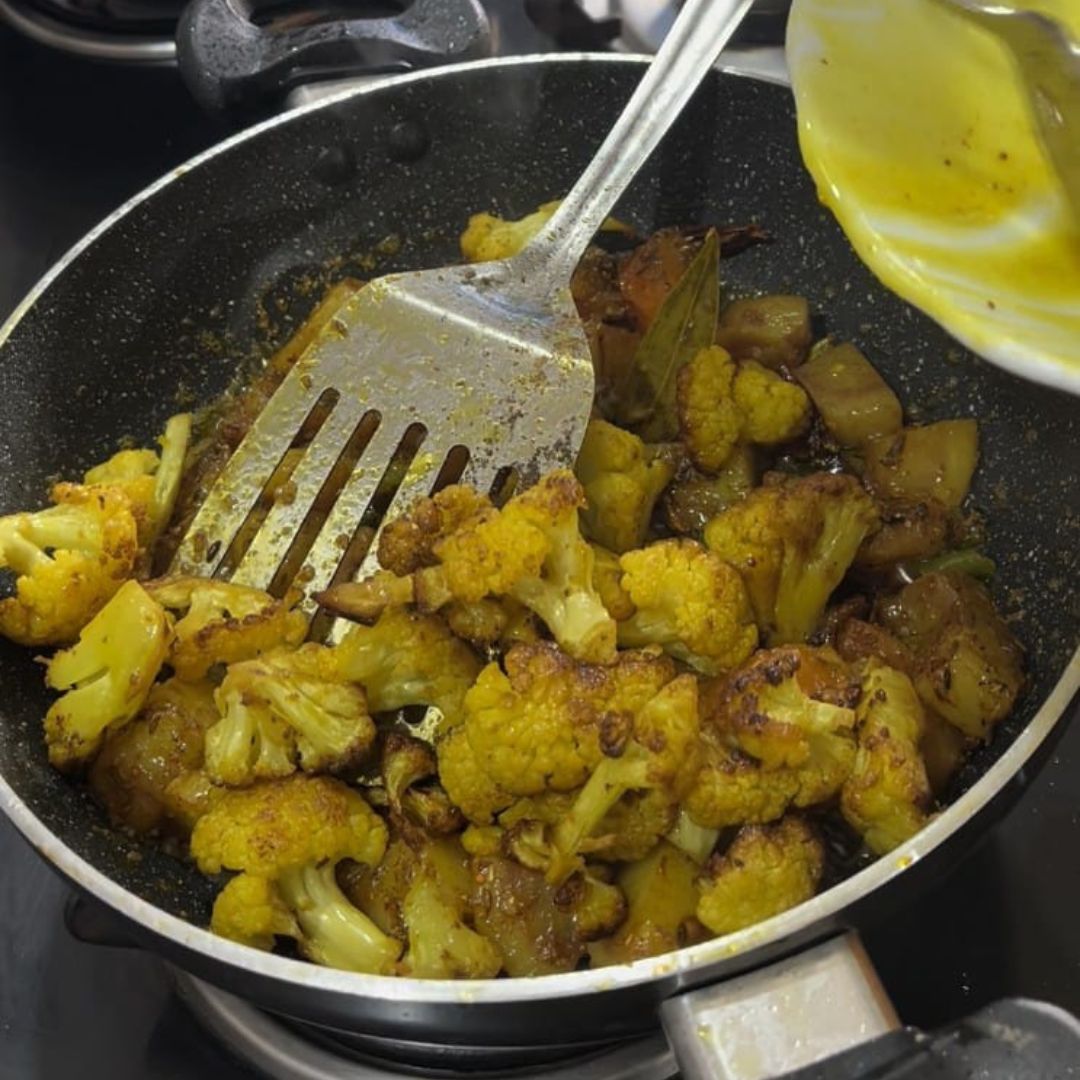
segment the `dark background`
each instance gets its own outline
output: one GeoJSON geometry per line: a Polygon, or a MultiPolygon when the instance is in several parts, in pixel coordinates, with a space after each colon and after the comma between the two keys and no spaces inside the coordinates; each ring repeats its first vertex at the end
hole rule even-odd
{"type": "MultiPolygon", "coordinates": [[[[1053,1001],[1080,1015],[1080,725],[1073,724],[1015,811],[947,881],[867,936],[867,946],[904,1021],[928,1027],[945,1023],[1003,996],[1028,996],[1053,1001]]],[[[229,132],[225,124],[209,120],[193,106],[172,70],[111,68],[51,53],[0,27],[0,320],[7,316],[40,275],[95,222],[148,182],[229,132]]],[[[169,995],[167,979],[155,960],[142,954],[77,944],[65,931],[60,917],[66,890],[5,822],[0,820],[0,1080],[108,1076],[113,1080],[238,1075],[169,995]]]]}

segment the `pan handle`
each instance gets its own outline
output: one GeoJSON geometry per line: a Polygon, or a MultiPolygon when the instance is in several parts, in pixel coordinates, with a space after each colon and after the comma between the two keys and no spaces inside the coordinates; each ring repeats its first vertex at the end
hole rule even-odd
{"type": "Polygon", "coordinates": [[[661,1006],[660,1018],[684,1080],[922,1080],[968,1080],[976,1075],[991,1080],[1065,1080],[1075,1076],[1080,1056],[1080,1020],[1055,1005],[1019,998],[999,1000],[958,1022],[931,1033],[902,1026],[856,934],[849,932],[762,970],[671,998],[661,1006]]]}
{"type": "Polygon", "coordinates": [[[900,1022],[856,934],[846,933],[768,967],[668,999],[660,1008],[660,1018],[685,1080],[769,1080],[825,1060],[858,1045],[902,1030],[900,1022]]]}
{"type": "Polygon", "coordinates": [[[392,17],[347,19],[297,25],[256,22],[254,0],[190,0],[178,24],[176,44],[180,73],[192,94],[205,108],[218,111],[275,103],[298,84],[348,75],[402,71],[482,57],[490,52],[490,26],[480,0],[415,0],[405,11],[392,17]]]}

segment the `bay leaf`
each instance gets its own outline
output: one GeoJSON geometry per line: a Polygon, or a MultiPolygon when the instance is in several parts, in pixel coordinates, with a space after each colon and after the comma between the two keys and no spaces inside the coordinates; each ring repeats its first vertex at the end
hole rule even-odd
{"type": "Polygon", "coordinates": [[[616,423],[635,428],[647,442],[664,442],[677,438],[676,384],[678,372],[698,351],[711,345],[715,337],[720,305],[719,269],[720,244],[715,230],[710,230],[700,250],[664,301],[636,350],[623,393],[614,408],[616,423]]]}

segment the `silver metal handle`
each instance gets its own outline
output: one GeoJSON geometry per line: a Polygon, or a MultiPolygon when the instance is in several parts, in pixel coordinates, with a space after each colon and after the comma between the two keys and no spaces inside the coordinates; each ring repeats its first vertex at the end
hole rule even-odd
{"type": "Polygon", "coordinates": [[[594,158],[546,226],[518,257],[532,291],[550,292],[565,284],[588,244],[634,176],[649,157],[713,64],[752,4],[752,0],[687,0],[654,60],[594,158]]]}
{"type": "Polygon", "coordinates": [[[661,1006],[661,1020],[679,1064],[682,1080],[767,1080],[819,1062],[900,1027],[899,1020],[856,934],[848,933],[761,970],[671,998],[661,1006]]]}

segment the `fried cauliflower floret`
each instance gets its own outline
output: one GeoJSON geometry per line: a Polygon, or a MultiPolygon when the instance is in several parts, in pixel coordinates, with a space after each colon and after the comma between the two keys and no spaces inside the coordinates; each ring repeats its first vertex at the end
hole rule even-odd
{"type": "Polygon", "coordinates": [[[440,738],[437,744],[438,769],[440,781],[452,801],[470,821],[480,825],[490,824],[494,816],[510,804],[515,797],[498,785],[480,766],[471,746],[465,725],[459,725],[450,730],[440,738]]]}
{"type": "Polygon", "coordinates": [[[446,716],[457,718],[462,714],[464,697],[479,671],[480,665],[470,648],[451,633],[441,618],[399,608],[389,608],[373,626],[354,626],[333,650],[333,667],[343,680],[360,684],[366,693],[369,707],[373,713],[395,710],[407,706],[435,706],[446,716]]]}
{"type": "Polygon", "coordinates": [[[121,490],[128,498],[137,523],[139,545],[148,549],[168,522],[175,505],[191,433],[191,414],[179,414],[170,418],[161,437],[161,456],[151,450],[123,450],[86,472],[84,480],[85,485],[114,487],[121,490]]]}
{"type": "Polygon", "coordinates": [[[657,643],[668,653],[704,674],[713,675],[734,668],[746,660],[758,643],[758,634],[743,581],[736,569],[691,539],[667,539],[622,556],[619,563],[623,571],[621,584],[636,609],[633,615],[618,624],[618,643],[632,648],[657,643]]]}
{"type": "Polygon", "coordinates": [[[178,614],[169,662],[179,678],[194,681],[204,678],[212,666],[251,659],[271,649],[300,644],[307,632],[306,618],[293,608],[300,596],[291,594],[281,601],[260,590],[206,578],[182,576],[162,578],[146,583],[147,592],[166,609],[178,614]]]}
{"type": "Polygon", "coordinates": [[[787,817],[773,825],[744,827],[723,856],[714,856],[699,881],[701,895],[697,908],[697,918],[716,935],[728,934],[774,916],[814,896],[824,868],[825,853],[823,846],[808,825],[798,817],[787,817]]]}
{"type": "Polygon", "coordinates": [[[104,804],[113,825],[127,827],[142,835],[171,828],[184,834],[189,828],[189,815],[179,812],[172,785],[180,778],[199,773],[203,766],[205,731],[220,719],[213,700],[213,686],[209,683],[185,683],[175,678],[153,685],[138,716],[106,740],[88,772],[91,790],[104,804]]]}
{"type": "MultiPolygon", "coordinates": [[[[533,212],[519,219],[503,219],[489,213],[478,213],[470,216],[467,227],[460,237],[460,249],[463,257],[469,262],[485,262],[508,258],[518,253],[537,235],[555,213],[563,200],[552,200],[542,204],[533,212]]],[[[601,227],[605,231],[630,232],[629,228],[610,216],[601,227]]]]}
{"type": "Polygon", "coordinates": [[[924,705],[970,739],[988,739],[995,725],[1008,715],[1025,683],[1022,648],[994,607],[990,594],[982,585],[964,573],[954,571],[925,574],[882,605],[879,618],[913,655],[911,678],[924,705]]]}
{"type": "Polygon", "coordinates": [[[734,400],[741,417],[741,437],[744,441],[761,446],[778,445],[796,438],[806,430],[810,416],[810,402],[804,390],[798,385],[788,381],[753,360],[740,362],[733,387],[734,400]]]}
{"type": "Polygon", "coordinates": [[[582,487],[568,470],[550,473],[537,484],[511,499],[502,510],[485,509],[439,540],[432,549],[439,565],[421,568],[406,579],[383,571],[364,581],[336,585],[318,595],[319,602],[333,611],[371,621],[388,605],[415,603],[422,611],[433,612],[454,600],[470,604],[488,597],[510,597],[537,613],[563,648],[575,658],[597,662],[609,661],[615,652],[615,627],[593,585],[593,553],[578,528],[578,509],[585,505],[582,487]]]}
{"type": "Polygon", "coordinates": [[[618,555],[598,545],[593,544],[594,561],[593,578],[594,586],[610,616],[617,621],[626,619],[633,615],[635,609],[632,600],[622,585],[623,572],[618,555]]]}
{"type": "Polygon", "coordinates": [[[266,947],[277,933],[293,936],[305,957],[328,966],[373,973],[392,973],[402,944],[381,931],[370,918],[349,902],[334,877],[336,864],[345,858],[377,866],[387,846],[387,828],[359,794],[331,778],[295,776],[245,789],[229,791],[196,824],[191,837],[191,853],[203,874],[215,874],[224,869],[244,871],[218,896],[210,927],[216,932],[255,947],[266,947]]]}
{"type": "Polygon", "coordinates": [[[704,763],[686,800],[686,809],[699,825],[718,829],[736,824],[766,822],[780,817],[789,806],[806,807],[833,799],[853,771],[856,752],[854,707],[859,695],[859,683],[832,650],[788,647],[757,652],[747,665],[729,679],[705,708],[704,763]]]}
{"type": "Polygon", "coordinates": [[[723,466],[739,440],[742,427],[742,418],[734,397],[734,384],[737,369],[735,363],[725,349],[715,346],[699,351],[679,372],[677,383],[677,404],[682,441],[694,465],[705,473],[716,472],[723,466]]]}
{"type": "Polygon", "coordinates": [[[436,543],[482,512],[491,509],[490,500],[465,485],[450,485],[432,497],[419,499],[403,514],[386,524],[380,535],[378,549],[379,564],[385,569],[399,576],[406,576],[423,567],[436,565],[438,561],[433,550],[436,543]]]}
{"type": "Polygon", "coordinates": [[[868,848],[877,855],[885,854],[918,832],[928,820],[927,812],[932,797],[926,770],[919,749],[925,727],[922,706],[910,679],[904,674],[876,661],[868,661],[862,679],[862,693],[856,710],[858,746],[852,774],[842,787],[840,804],[845,820],[862,835],[868,848]]]}
{"type": "Polygon", "coordinates": [[[779,479],[750,493],[747,497],[712,520],[704,530],[705,543],[716,555],[735,566],[743,576],[762,636],[770,644],[805,641],[816,627],[830,596],[847,572],[864,537],[878,525],[878,515],[872,500],[853,476],[819,473],[796,479],[779,479]]]}
{"type": "Polygon", "coordinates": [[[139,712],[166,658],[170,637],[169,620],[164,610],[134,581],[126,582],[105,606],[84,627],[74,645],[55,654],[46,667],[46,683],[50,688],[65,692],[49,709],[45,718],[45,735],[50,763],[60,769],[72,768],[86,762],[97,750],[107,729],[118,730],[139,712]]]}
{"type": "Polygon", "coordinates": [[[59,483],[53,487],[51,497],[56,505],[37,512],[19,513],[0,518],[0,565],[16,574],[14,595],[0,600],[0,633],[23,645],[63,644],[72,641],[132,574],[138,552],[137,524],[128,497],[118,488],[59,483]]]}
{"type": "Polygon", "coordinates": [[[222,718],[206,734],[206,771],[214,781],[237,786],[263,778],[289,775],[298,765],[307,773],[346,768],[361,759],[374,741],[375,727],[369,715],[363,690],[336,678],[328,648],[309,644],[293,652],[278,652],[230,665],[214,697],[222,718]]]}
{"type": "Polygon", "coordinates": [[[468,898],[473,886],[466,855],[456,841],[440,840],[424,846],[401,906],[401,913],[408,937],[408,949],[402,961],[402,973],[421,978],[494,978],[502,968],[502,956],[497,946],[470,926],[471,914],[468,910],[468,898]]]}
{"type": "Polygon", "coordinates": [[[584,487],[587,504],[582,512],[583,530],[590,539],[619,554],[640,546],[644,542],[655,503],[675,473],[674,464],[650,452],[643,441],[635,435],[599,418],[589,422],[575,468],[576,476],[584,487]]]}
{"type": "Polygon", "coordinates": [[[697,682],[691,674],[676,677],[632,713],[629,730],[616,745],[609,745],[577,795],[568,813],[561,813],[553,827],[538,829],[532,821],[513,827],[507,845],[515,856],[536,868],[543,868],[552,882],[558,884],[583,867],[583,854],[598,854],[610,847],[621,848],[623,857],[638,857],[650,850],[674,825],[679,802],[693,784],[699,764],[698,736],[699,732],[697,682]],[[632,819],[632,830],[623,837],[616,831],[603,835],[604,825],[618,829],[620,815],[608,816],[630,792],[635,797],[623,812],[632,819]]]}
{"type": "Polygon", "coordinates": [[[581,786],[608,750],[624,745],[635,714],[674,676],[673,664],[665,658],[645,652],[620,652],[614,664],[600,667],[576,662],[547,642],[513,647],[505,656],[505,674],[495,662],[485,668],[465,698],[465,732],[476,763],[492,782],[513,795],[535,795],[549,790],[567,791],[581,786]]]}
{"type": "Polygon", "coordinates": [[[810,402],[804,390],[750,359],[738,365],[722,346],[714,345],[697,353],[678,373],[677,404],[682,440],[695,466],[703,472],[714,473],[721,470],[739,442],[770,446],[793,440],[804,432],[810,418],[810,402]]]}
{"type": "Polygon", "coordinates": [[[698,893],[695,883],[699,870],[699,864],[668,842],[661,842],[647,856],[620,868],[616,881],[627,901],[627,914],[616,934],[593,943],[589,950],[593,966],[626,963],[674,950],[702,939],[706,936],[696,917],[698,893]]]}
{"type": "Polygon", "coordinates": [[[464,818],[459,808],[453,804],[444,788],[433,782],[438,770],[435,753],[430,744],[394,731],[387,733],[384,743],[380,770],[391,819],[403,832],[414,827],[436,835],[457,832],[464,826],[464,818]]]}

